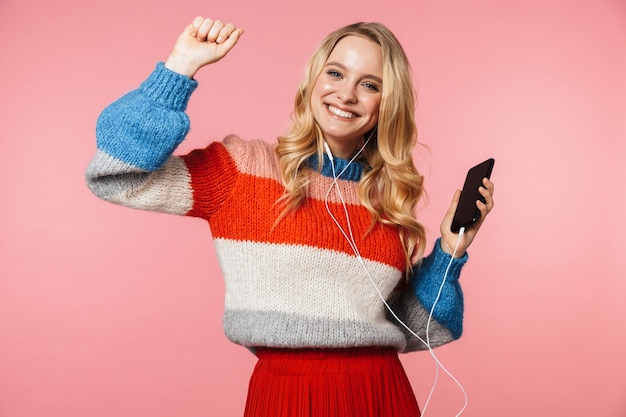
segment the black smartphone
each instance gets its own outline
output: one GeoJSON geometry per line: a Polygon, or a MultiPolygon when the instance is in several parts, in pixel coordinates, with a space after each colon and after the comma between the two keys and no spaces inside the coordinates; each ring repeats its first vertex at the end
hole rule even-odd
{"type": "Polygon", "coordinates": [[[495,161],[492,157],[483,162],[473,167],[468,171],[456,211],[452,221],[451,232],[458,233],[461,227],[467,228],[477,222],[480,217],[480,212],[476,206],[476,201],[479,200],[486,202],[478,190],[482,185],[483,178],[490,178],[495,161]]]}

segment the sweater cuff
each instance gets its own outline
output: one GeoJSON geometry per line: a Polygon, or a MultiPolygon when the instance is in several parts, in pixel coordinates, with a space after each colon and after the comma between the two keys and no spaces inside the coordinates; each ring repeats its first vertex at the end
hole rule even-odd
{"type": "Polygon", "coordinates": [[[155,103],[167,108],[177,111],[184,111],[193,92],[198,87],[198,82],[184,75],[177,73],[166,68],[163,62],[159,62],[154,70],[147,80],[141,84],[140,90],[153,99],[155,103]]]}
{"type": "Polygon", "coordinates": [[[436,276],[444,276],[449,264],[448,279],[458,280],[462,268],[468,260],[468,254],[466,251],[462,258],[452,258],[452,256],[444,251],[441,247],[441,238],[438,238],[435,243],[432,253],[423,259],[422,267],[427,269],[436,276]]]}

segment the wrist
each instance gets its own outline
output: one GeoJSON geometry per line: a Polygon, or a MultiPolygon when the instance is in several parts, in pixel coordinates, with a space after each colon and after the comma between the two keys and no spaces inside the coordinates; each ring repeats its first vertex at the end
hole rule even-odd
{"type": "Polygon", "coordinates": [[[164,64],[166,68],[179,74],[192,78],[194,77],[196,73],[200,68],[198,65],[191,60],[173,51],[165,62],[164,64]]]}
{"type": "Polygon", "coordinates": [[[455,256],[453,257],[457,259],[464,257],[466,250],[461,248],[460,244],[455,254],[456,241],[454,246],[452,246],[447,243],[444,239],[440,239],[440,247],[442,251],[451,256],[455,256]]]}
{"type": "Polygon", "coordinates": [[[449,269],[449,277],[458,277],[462,268],[469,259],[468,253],[466,251],[460,258],[452,258],[450,254],[444,251],[443,246],[443,239],[438,238],[435,243],[432,251],[428,256],[424,257],[421,264],[413,271],[418,271],[419,274],[424,274],[427,270],[430,277],[442,277],[447,269],[449,269]]]}

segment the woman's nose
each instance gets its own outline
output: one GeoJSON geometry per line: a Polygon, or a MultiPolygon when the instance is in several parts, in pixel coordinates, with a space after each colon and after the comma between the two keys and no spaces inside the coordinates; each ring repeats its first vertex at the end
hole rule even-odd
{"type": "Polygon", "coordinates": [[[347,85],[345,85],[338,89],[337,94],[338,98],[342,101],[348,103],[352,103],[356,101],[356,92],[354,87],[347,85]]]}

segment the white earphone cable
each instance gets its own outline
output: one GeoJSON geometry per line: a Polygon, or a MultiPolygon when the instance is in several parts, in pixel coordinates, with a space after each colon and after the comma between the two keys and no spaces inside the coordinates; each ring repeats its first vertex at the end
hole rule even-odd
{"type": "Polygon", "coordinates": [[[439,300],[447,278],[448,273],[459,246],[461,238],[464,232],[464,228],[460,229],[459,236],[454,251],[448,264],[436,298],[430,310],[426,328],[426,341],[404,323],[397,315],[389,305],[385,299],[370,273],[359,251],[354,238],[346,204],[337,181],[345,171],[363,150],[369,141],[372,135],[370,136],[361,148],[346,165],[338,176],[336,173],[333,156],[326,142],[324,142],[325,149],[329,157],[333,176],[333,181],[325,196],[325,206],[328,213],[333,221],[339,229],[356,256],[358,261],[362,265],[367,276],[385,306],[392,316],[396,319],[398,323],[427,347],[436,364],[436,372],[434,382],[422,411],[422,417],[424,417],[427,408],[437,385],[440,367],[453,380],[463,393],[466,402],[456,416],[458,417],[463,413],[467,406],[468,402],[468,397],[466,392],[461,384],[441,362],[435,354],[430,344],[430,324],[432,320],[435,308],[439,300]],[[329,202],[329,194],[335,186],[341,202],[348,227],[349,235],[345,231],[330,209],[329,202]]]}

